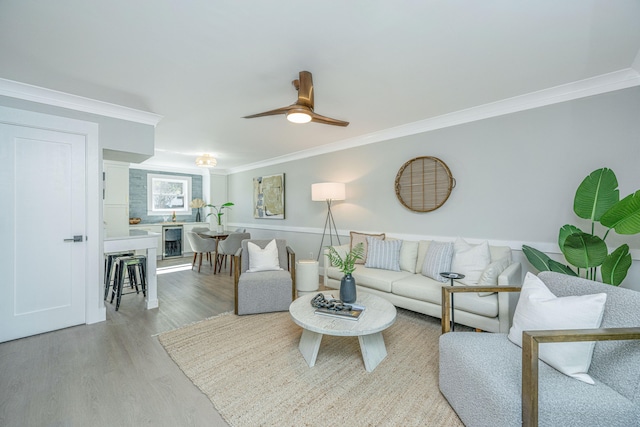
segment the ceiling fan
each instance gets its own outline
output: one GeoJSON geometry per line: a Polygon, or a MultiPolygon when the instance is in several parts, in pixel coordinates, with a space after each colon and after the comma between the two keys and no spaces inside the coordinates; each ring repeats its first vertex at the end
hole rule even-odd
{"type": "Polygon", "coordinates": [[[295,123],[304,123],[311,122],[339,126],[348,126],[349,122],[339,120],[319,115],[314,112],[314,101],[312,75],[309,71],[301,71],[299,74],[299,79],[293,80],[292,83],[298,92],[298,100],[292,105],[252,115],[246,116],[243,118],[252,118],[275,115],[285,114],[288,120],[295,123]]]}

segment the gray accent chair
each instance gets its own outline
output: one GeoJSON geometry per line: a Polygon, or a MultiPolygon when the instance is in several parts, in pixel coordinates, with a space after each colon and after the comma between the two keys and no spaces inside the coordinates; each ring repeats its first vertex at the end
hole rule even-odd
{"type": "MultiPolygon", "coordinates": [[[[640,292],[557,273],[543,272],[538,276],[557,297],[600,293],[605,292],[607,296],[601,329],[553,331],[523,331],[523,349],[517,346],[507,339],[507,334],[464,332],[443,333],[439,340],[439,389],[466,426],[567,426],[640,426],[640,292]],[[568,342],[569,341],[596,341],[591,364],[588,373],[595,381],[593,385],[568,377],[538,359],[538,343],[568,342]]],[[[443,288],[443,306],[449,295],[443,288]]],[[[448,328],[443,317],[443,332],[448,328]]]]}
{"type": "Polygon", "coordinates": [[[251,242],[264,249],[271,240],[243,240],[240,248],[235,256],[234,282],[235,302],[235,314],[241,315],[281,311],[287,311],[295,296],[295,253],[286,243],[285,239],[275,239],[278,250],[279,263],[282,270],[276,271],[246,272],[249,268],[248,243],[251,242]]]}

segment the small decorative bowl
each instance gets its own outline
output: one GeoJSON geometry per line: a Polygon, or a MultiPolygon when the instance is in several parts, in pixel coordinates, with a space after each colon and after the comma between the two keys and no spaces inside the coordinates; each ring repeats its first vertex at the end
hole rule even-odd
{"type": "Polygon", "coordinates": [[[139,224],[141,222],[141,218],[131,218],[129,219],[129,223],[130,225],[139,224]]]}

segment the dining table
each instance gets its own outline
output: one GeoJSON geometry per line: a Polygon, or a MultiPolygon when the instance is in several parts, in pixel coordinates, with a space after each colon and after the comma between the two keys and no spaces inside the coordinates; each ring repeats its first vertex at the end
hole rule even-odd
{"type": "MultiPolygon", "coordinates": [[[[209,230],[209,231],[198,232],[197,234],[205,238],[211,238],[216,239],[216,250],[214,253],[214,275],[217,267],[218,267],[218,263],[222,264],[222,260],[218,260],[218,244],[220,240],[224,240],[229,236],[230,232],[226,231],[209,230]]],[[[226,265],[226,260],[225,263],[226,265]]]]}
{"type": "Polygon", "coordinates": [[[222,240],[223,240],[228,237],[230,232],[227,231],[219,232],[215,230],[210,230],[208,231],[204,231],[196,233],[202,237],[209,238],[213,238],[217,240],[217,241],[222,240]]]}

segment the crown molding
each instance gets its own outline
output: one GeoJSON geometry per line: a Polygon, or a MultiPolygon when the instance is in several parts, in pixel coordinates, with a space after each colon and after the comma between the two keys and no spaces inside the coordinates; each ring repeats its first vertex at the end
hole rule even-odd
{"type": "Polygon", "coordinates": [[[0,78],[0,95],[69,109],[104,116],[155,126],[164,117],[157,114],[109,103],[67,93],[19,82],[0,78]]]}
{"type": "Polygon", "coordinates": [[[410,123],[368,134],[338,141],[318,147],[234,168],[228,169],[228,173],[236,173],[316,156],[379,142],[449,127],[555,104],[623,89],[640,85],[640,51],[634,62],[634,68],[630,68],[522,95],[423,120],[410,123]]]}

